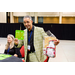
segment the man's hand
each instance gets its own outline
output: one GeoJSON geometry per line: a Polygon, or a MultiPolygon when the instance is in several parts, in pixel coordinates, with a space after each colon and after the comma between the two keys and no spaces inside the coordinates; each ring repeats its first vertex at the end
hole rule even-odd
{"type": "Polygon", "coordinates": [[[19,45],[17,44],[19,43],[17,38],[15,38],[14,41],[15,45],[19,45]]]}
{"type": "Polygon", "coordinates": [[[53,42],[55,43],[53,44],[58,45],[60,41],[57,39],[57,40],[53,42]]]}

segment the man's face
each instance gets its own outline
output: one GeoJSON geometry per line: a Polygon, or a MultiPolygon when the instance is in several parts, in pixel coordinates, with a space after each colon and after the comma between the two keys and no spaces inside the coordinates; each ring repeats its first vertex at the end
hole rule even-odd
{"type": "Polygon", "coordinates": [[[32,28],[32,20],[31,20],[28,18],[24,18],[23,21],[24,25],[28,30],[32,28]]]}

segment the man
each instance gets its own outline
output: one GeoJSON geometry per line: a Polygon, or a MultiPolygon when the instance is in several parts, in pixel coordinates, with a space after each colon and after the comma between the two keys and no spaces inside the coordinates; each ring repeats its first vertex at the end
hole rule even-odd
{"type": "MultiPolygon", "coordinates": [[[[43,28],[34,26],[35,25],[32,25],[33,22],[31,17],[29,16],[25,16],[23,19],[24,26],[27,28],[24,30],[24,42],[25,56],[25,61],[30,62],[43,62],[47,57],[47,56],[43,54],[43,40],[45,36],[49,36],[44,32],[43,28]]],[[[15,44],[18,44],[18,48],[19,47],[24,43],[21,41],[20,40],[19,44],[16,38],[15,40],[15,44]]],[[[57,41],[53,43],[56,45],[59,43],[59,40],[58,39],[57,41]]]]}

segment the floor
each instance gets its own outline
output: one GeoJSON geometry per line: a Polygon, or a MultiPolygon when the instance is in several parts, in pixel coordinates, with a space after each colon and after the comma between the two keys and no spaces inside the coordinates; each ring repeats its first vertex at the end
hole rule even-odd
{"type": "Polygon", "coordinates": [[[50,57],[49,62],[75,62],[75,41],[69,40],[60,40],[60,44],[58,46],[57,44],[56,51],[56,57],[55,58],[51,58],[50,57]]]}
{"type": "MultiPolygon", "coordinates": [[[[54,58],[50,58],[48,62],[75,62],[75,41],[69,40],[60,40],[60,42],[58,46],[57,44],[56,51],[56,57],[54,58]]],[[[7,39],[5,38],[0,38],[0,53],[3,53],[5,48],[5,43],[6,45],[7,39]]]]}
{"type": "Polygon", "coordinates": [[[5,38],[0,38],[0,53],[3,53],[5,48],[6,42],[7,44],[7,39],[5,38]]]}

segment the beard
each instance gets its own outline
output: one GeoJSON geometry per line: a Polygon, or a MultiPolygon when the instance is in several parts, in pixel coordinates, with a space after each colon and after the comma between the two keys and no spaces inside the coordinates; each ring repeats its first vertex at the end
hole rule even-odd
{"type": "Polygon", "coordinates": [[[26,29],[30,29],[30,26],[27,26],[26,29]]]}

